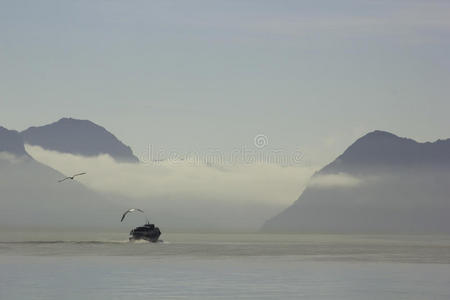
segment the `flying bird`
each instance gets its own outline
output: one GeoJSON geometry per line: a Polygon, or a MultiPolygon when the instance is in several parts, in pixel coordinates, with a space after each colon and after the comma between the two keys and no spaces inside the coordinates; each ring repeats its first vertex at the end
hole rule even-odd
{"type": "Polygon", "coordinates": [[[136,208],[132,208],[128,210],[122,215],[121,222],[122,222],[127,214],[131,212],[140,212],[144,213],[144,211],[140,209],[136,208]]]}
{"type": "Polygon", "coordinates": [[[84,172],[82,173],[74,174],[73,176],[69,176],[58,181],[58,182],[62,182],[68,179],[74,180],[73,179],[77,176],[83,175],[88,173],[84,172]]]}

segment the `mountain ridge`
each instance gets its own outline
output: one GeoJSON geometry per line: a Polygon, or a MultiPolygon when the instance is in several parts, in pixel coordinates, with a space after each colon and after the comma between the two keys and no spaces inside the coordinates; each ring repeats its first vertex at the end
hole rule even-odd
{"type": "Polygon", "coordinates": [[[25,143],[35,146],[39,146],[47,150],[57,151],[63,153],[67,153],[86,156],[97,156],[103,154],[108,154],[114,159],[119,162],[124,162],[135,163],[139,162],[138,158],[134,155],[130,147],[124,144],[114,135],[103,127],[96,124],[89,120],[83,120],[71,118],[61,118],[60,120],[46,125],[30,127],[20,133],[25,143]]]}
{"type": "Polygon", "coordinates": [[[420,143],[408,138],[402,138],[386,131],[373,131],[358,139],[333,161],[314,174],[304,191],[294,203],[280,213],[265,222],[260,230],[271,232],[289,231],[296,232],[348,233],[381,233],[390,232],[407,233],[450,232],[450,139],[420,143]]]}
{"type": "Polygon", "coordinates": [[[383,169],[395,167],[405,167],[410,168],[416,165],[426,165],[437,166],[442,164],[443,162],[450,165],[450,139],[439,139],[433,142],[418,142],[412,139],[398,136],[387,131],[375,130],[364,135],[353,143],[340,155],[332,162],[320,170],[319,173],[336,173],[337,170],[352,173],[354,165],[357,165],[361,170],[361,166],[368,167],[376,167],[379,169],[383,169]]]}

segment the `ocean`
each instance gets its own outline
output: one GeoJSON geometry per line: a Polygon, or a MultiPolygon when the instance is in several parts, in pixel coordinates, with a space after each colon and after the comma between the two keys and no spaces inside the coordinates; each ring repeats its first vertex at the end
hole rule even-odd
{"type": "Polygon", "coordinates": [[[0,300],[19,299],[344,299],[348,300],[359,299],[450,299],[450,236],[362,235],[228,234],[162,234],[162,243],[128,242],[126,233],[98,232],[92,233],[32,232],[2,231],[0,235],[0,300]]]}

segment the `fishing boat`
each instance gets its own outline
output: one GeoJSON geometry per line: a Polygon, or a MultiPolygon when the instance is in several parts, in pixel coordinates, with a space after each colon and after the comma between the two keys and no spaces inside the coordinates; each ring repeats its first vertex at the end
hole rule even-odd
{"type": "Polygon", "coordinates": [[[143,226],[140,226],[135,228],[130,231],[130,235],[129,240],[132,241],[141,240],[145,240],[153,243],[157,242],[161,233],[160,229],[153,224],[147,223],[143,226]]]}
{"type": "Polygon", "coordinates": [[[132,241],[141,240],[145,240],[153,243],[158,242],[159,236],[160,238],[161,233],[160,229],[153,224],[150,224],[149,220],[145,213],[142,209],[136,208],[131,208],[123,213],[121,220],[121,223],[129,213],[135,213],[135,212],[144,214],[147,221],[145,225],[137,227],[131,230],[129,240],[132,241]]]}

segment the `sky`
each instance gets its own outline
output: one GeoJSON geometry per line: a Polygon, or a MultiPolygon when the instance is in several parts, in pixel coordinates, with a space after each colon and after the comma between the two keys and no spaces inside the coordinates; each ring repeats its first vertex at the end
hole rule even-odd
{"type": "Polygon", "coordinates": [[[0,1],[0,125],[11,129],[22,130],[31,126],[47,124],[64,117],[88,119],[106,128],[131,147],[138,157],[145,157],[151,149],[184,153],[218,151],[231,154],[235,149],[254,146],[256,136],[264,136],[264,151],[281,150],[289,156],[299,150],[303,155],[302,167],[321,166],[331,161],[359,136],[376,129],[385,130],[421,141],[433,141],[440,138],[449,138],[450,84],[450,2],[444,1],[141,1],[0,1]]]}

